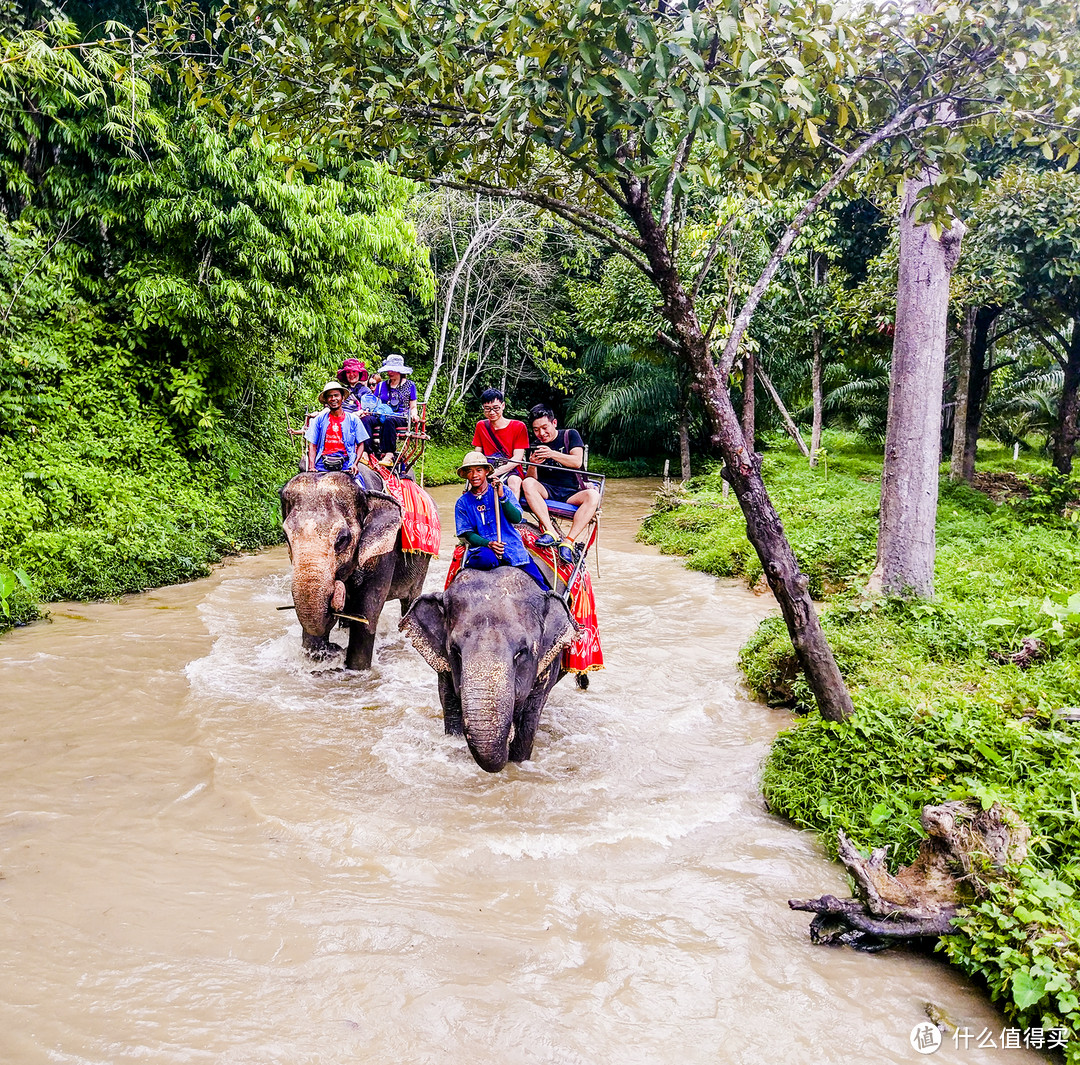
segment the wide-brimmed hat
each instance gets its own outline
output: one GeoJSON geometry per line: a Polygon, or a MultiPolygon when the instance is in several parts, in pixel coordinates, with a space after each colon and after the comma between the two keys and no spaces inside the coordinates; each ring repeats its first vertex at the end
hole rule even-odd
{"type": "Polygon", "coordinates": [[[340,392],[344,395],[346,390],[341,383],[335,380],[327,383],[319,395],[319,403],[325,403],[325,396],[328,391],[335,390],[340,392]]]}
{"type": "Polygon", "coordinates": [[[389,372],[395,372],[404,375],[411,374],[412,368],[405,365],[403,357],[398,354],[391,354],[386,359],[383,365],[379,368],[378,373],[383,374],[389,372]]]}
{"type": "Polygon", "coordinates": [[[487,457],[482,451],[475,450],[469,452],[465,455],[457,472],[459,477],[464,477],[467,470],[472,467],[485,467],[489,473],[493,471],[494,467],[487,457]]]}
{"type": "Polygon", "coordinates": [[[358,373],[360,382],[366,382],[368,375],[365,363],[355,358],[349,358],[344,360],[340,369],[337,374],[338,380],[347,385],[348,384],[346,376],[347,372],[352,371],[358,373]]]}

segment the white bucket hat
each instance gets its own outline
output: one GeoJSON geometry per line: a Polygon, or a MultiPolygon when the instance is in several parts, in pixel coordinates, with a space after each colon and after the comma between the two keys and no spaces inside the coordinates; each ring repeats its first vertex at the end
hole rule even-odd
{"type": "Polygon", "coordinates": [[[382,374],[389,372],[395,372],[404,375],[411,374],[412,368],[405,365],[403,357],[399,354],[391,354],[380,368],[378,372],[382,374]]]}

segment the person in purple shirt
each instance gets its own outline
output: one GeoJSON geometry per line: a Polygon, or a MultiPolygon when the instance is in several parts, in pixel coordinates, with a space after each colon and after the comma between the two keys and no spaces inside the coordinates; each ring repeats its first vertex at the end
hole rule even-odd
{"type": "Polygon", "coordinates": [[[417,391],[414,383],[407,379],[413,368],[405,366],[403,356],[391,353],[377,372],[386,378],[376,385],[374,392],[376,400],[392,409],[393,413],[383,415],[379,428],[380,465],[393,466],[397,447],[397,428],[408,424],[417,417],[417,391]]]}

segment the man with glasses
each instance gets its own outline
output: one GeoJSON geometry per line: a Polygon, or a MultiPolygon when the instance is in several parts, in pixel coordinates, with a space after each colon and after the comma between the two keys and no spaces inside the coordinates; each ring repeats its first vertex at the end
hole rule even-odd
{"type": "Polygon", "coordinates": [[[502,391],[490,387],[481,395],[481,406],[485,417],[476,424],[472,443],[474,447],[479,448],[495,467],[492,476],[501,478],[516,498],[520,499],[524,471],[521,464],[524,460],[528,441],[528,431],[524,422],[506,418],[504,414],[505,400],[502,391]]]}

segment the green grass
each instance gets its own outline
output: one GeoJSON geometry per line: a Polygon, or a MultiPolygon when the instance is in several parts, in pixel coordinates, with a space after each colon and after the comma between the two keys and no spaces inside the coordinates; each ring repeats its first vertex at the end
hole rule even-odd
{"type": "MultiPolygon", "coordinates": [[[[1029,860],[967,909],[960,934],[943,938],[942,948],[951,960],[987,985],[1009,1015],[1026,1026],[1067,1027],[1071,1034],[1069,1061],[1080,1061],[1080,956],[1076,946],[1080,925],[1080,726],[1062,723],[1053,710],[1080,705],[1080,595],[1080,553],[1076,523],[1061,514],[1063,500],[1076,496],[1076,483],[1055,486],[1045,463],[1025,454],[1015,466],[1009,449],[980,448],[978,469],[1033,476],[1031,500],[997,505],[981,492],[941,483],[934,601],[865,600],[860,592],[874,563],[881,457],[849,436],[828,434],[828,469],[812,471],[793,449],[766,452],[765,482],[815,596],[826,598],[821,620],[852,694],[856,716],[841,725],[821,720],[796,665],[786,630],[778,616],[765,621],[740,655],[749,685],[763,698],[807,716],[777,737],[763,768],[763,791],[771,809],[816,832],[832,855],[841,828],[864,849],[888,844],[897,865],[912,861],[923,835],[918,819],[922,806],[960,797],[1014,808],[1033,830],[1029,860]],[[1046,645],[1048,656],[1025,670],[993,660],[990,653],[1015,651],[1025,636],[1038,636],[1046,645]]],[[[741,514],[733,500],[724,501],[716,473],[693,479],[681,504],[668,497],[644,525],[641,538],[687,557],[687,565],[712,574],[759,580],[760,566],[746,539],[741,514]]]]}

